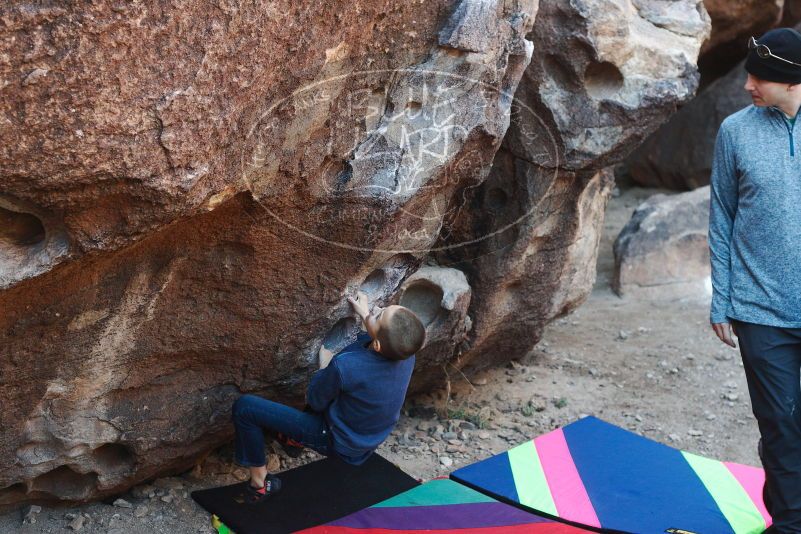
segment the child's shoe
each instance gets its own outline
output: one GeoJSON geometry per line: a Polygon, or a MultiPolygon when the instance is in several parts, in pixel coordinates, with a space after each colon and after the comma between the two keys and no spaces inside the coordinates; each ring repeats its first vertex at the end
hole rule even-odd
{"type": "Polygon", "coordinates": [[[280,491],[281,487],[281,482],[278,477],[268,474],[264,481],[263,487],[258,488],[254,487],[249,479],[243,482],[244,490],[236,500],[241,503],[246,504],[256,504],[265,500],[280,491]]]}

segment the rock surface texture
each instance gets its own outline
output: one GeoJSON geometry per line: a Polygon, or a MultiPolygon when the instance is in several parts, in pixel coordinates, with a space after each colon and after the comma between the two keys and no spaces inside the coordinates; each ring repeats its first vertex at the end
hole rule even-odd
{"type": "Polygon", "coordinates": [[[355,2],[347,6],[293,2],[183,1],[114,3],[102,0],[89,6],[21,4],[0,8],[0,223],[0,510],[27,502],[84,501],[110,496],[148,478],[188,470],[201,454],[233,437],[229,408],[244,391],[300,403],[320,345],[337,350],[356,333],[347,298],[361,288],[377,303],[406,302],[427,317],[430,344],[421,352],[414,388],[422,388],[439,379],[438,369],[516,358],[532,348],[548,320],[577,306],[591,289],[603,210],[612,182],[609,168],[696,90],[696,55],[710,28],[700,1],[554,1],[539,9],[536,1],[355,2]],[[513,128],[495,157],[511,121],[513,128]]]}

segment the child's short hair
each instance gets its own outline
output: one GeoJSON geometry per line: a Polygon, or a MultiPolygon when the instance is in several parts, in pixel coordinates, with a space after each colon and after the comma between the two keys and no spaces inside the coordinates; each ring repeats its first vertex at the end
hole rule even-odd
{"type": "Polygon", "coordinates": [[[423,347],[426,337],[425,327],[422,322],[413,311],[403,306],[396,305],[391,307],[392,311],[387,321],[382,321],[376,336],[380,344],[380,353],[387,358],[397,360],[403,360],[413,355],[423,347]]]}

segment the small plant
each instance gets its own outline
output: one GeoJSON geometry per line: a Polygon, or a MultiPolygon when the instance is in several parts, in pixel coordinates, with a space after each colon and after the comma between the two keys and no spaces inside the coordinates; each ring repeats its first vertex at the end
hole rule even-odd
{"type": "MultiPolygon", "coordinates": [[[[446,378],[444,386],[444,400],[436,410],[441,419],[457,419],[469,422],[473,424],[479,429],[485,429],[488,425],[488,418],[483,412],[483,410],[476,411],[472,411],[465,408],[465,401],[462,401],[458,407],[452,408],[451,405],[456,394],[452,395],[452,388],[450,376],[445,365],[443,365],[442,370],[446,378]]],[[[476,389],[460,369],[460,368],[452,363],[447,363],[454,368],[469,385],[472,392],[476,389]]],[[[457,359],[457,365],[460,360],[457,359]]]]}
{"type": "Polygon", "coordinates": [[[447,414],[448,419],[455,419],[467,421],[473,424],[479,429],[485,429],[487,426],[487,421],[480,412],[469,411],[463,407],[453,409],[453,408],[448,409],[447,414]]]}
{"type": "Polygon", "coordinates": [[[462,407],[456,409],[452,408],[448,409],[447,416],[448,419],[454,419],[467,420],[468,412],[462,407]]]}
{"type": "Polygon", "coordinates": [[[527,403],[521,406],[520,410],[521,414],[525,416],[526,417],[530,417],[537,411],[535,407],[531,401],[528,401],[527,403]]]}
{"type": "Polygon", "coordinates": [[[566,406],[567,406],[567,400],[565,397],[561,397],[553,401],[554,406],[558,408],[562,408],[566,406]]]}
{"type": "Polygon", "coordinates": [[[525,403],[520,406],[520,413],[528,418],[536,413],[543,412],[546,408],[546,406],[535,398],[532,398],[525,403]]]}

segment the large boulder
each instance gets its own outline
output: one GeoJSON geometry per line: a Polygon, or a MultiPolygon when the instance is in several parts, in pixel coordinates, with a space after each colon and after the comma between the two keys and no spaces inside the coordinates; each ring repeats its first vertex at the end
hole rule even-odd
{"type": "Polygon", "coordinates": [[[611,169],[682,104],[694,96],[699,77],[695,65],[701,45],[710,33],[710,23],[702,2],[693,0],[618,2],[611,0],[570,1],[558,0],[541,4],[532,35],[536,53],[515,96],[513,121],[488,178],[470,192],[470,210],[465,210],[444,232],[435,254],[440,263],[466,271],[472,290],[470,314],[474,324],[458,361],[461,366],[480,367],[526,354],[540,338],[546,323],[575,309],[587,298],[595,281],[595,267],[604,212],[614,182],[611,169]]]}
{"type": "Polygon", "coordinates": [[[351,340],[357,326],[346,299],[360,289],[381,305],[401,301],[430,311],[429,346],[421,352],[415,387],[426,387],[443,366],[483,365],[523,355],[535,344],[548,321],[577,307],[591,289],[604,207],[613,183],[609,168],[694,93],[698,78],[695,61],[710,24],[700,0],[661,1],[559,0],[542,5],[529,1],[362,2],[348,6],[269,2],[208,4],[198,1],[122,4],[101,0],[89,6],[14,7],[4,10],[0,66],[5,85],[0,110],[8,127],[0,130],[1,217],[0,244],[0,348],[0,508],[47,500],[85,501],[117,493],[146,478],[187,469],[202,453],[231,438],[230,406],[240,393],[251,392],[300,403],[320,345],[335,349],[351,340]]]}
{"type": "MultiPolygon", "coordinates": [[[[473,326],[456,362],[459,367],[476,369],[526,355],[539,340],[548,322],[577,308],[589,295],[595,280],[595,266],[605,207],[613,186],[613,177],[609,169],[590,174],[561,172],[540,180],[520,180],[506,165],[526,165],[500,152],[506,163],[497,162],[489,177],[472,199],[472,216],[463,218],[453,228],[452,236],[479,235],[484,239],[456,248],[444,248],[437,254],[441,261],[466,272],[473,290],[470,310],[473,326]]],[[[535,170],[528,168],[534,178],[535,170]]]]}
{"type": "MultiPolygon", "coordinates": [[[[533,51],[527,35],[537,11],[537,0],[514,2],[471,0],[418,3],[357,0],[345,9],[336,4],[187,1],[123,3],[100,0],[91,4],[18,5],[3,8],[0,60],[4,96],[0,109],[6,127],[0,129],[0,284],[0,508],[53,500],[86,501],[118,493],[147,478],[188,469],[201,454],[233,437],[229,411],[235,398],[246,391],[300,403],[320,346],[340,347],[357,329],[345,297],[362,288],[379,304],[389,303],[438,239],[443,221],[463,205],[464,192],[483,182],[510,121],[511,98],[533,51]]],[[[463,295],[451,316],[431,336],[464,335],[463,295]]],[[[444,360],[445,340],[431,346],[431,362],[444,360]]]]}
{"type": "Polygon", "coordinates": [[[701,45],[710,33],[710,21],[701,0],[619,2],[615,0],[587,0],[581,1],[555,0],[541,5],[532,35],[537,53],[527,69],[517,94],[516,118],[504,144],[514,155],[541,167],[596,171],[620,161],[683,104],[694,97],[698,82],[696,63],[701,45]],[[536,117],[534,121],[528,118],[531,113],[536,117]]]}
{"type": "Polygon", "coordinates": [[[615,269],[612,287],[618,295],[656,299],[695,296],[709,297],[711,293],[709,248],[707,238],[709,219],[710,188],[706,186],[692,191],[672,195],[658,194],[651,197],[637,207],[629,221],[619,234],[614,244],[615,269]]]}

